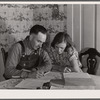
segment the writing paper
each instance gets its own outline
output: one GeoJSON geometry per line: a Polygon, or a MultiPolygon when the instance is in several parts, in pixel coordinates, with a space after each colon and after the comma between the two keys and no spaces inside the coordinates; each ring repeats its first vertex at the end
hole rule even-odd
{"type": "Polygon", "coordinates": [[[28,78],[24,80],[20,82],[20,83],[15,86],[17,88],[22,88],[35,89],[38,87],[42,87],[43,83],[48,82],[47,80],[46,80],[33,79],[29,78],[31,79],[28,78]]]}

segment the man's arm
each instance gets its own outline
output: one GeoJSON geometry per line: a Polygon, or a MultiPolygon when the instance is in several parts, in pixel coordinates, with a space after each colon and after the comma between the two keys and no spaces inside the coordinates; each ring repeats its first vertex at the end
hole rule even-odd
{"type": "Polygon", "coordinates": [[[45,73],[51,70],[52,66],[51,64],[51,60],[47,52],[45,51],[43,51],[40,55],[39,61],[39,65],[38,65],[37,69],[34,69],[33,67],[33,69],[28,75],[29,78],[42,78],[40,77],[44,76],[45,73]]]}
{"type": "Polygon", "coordinates": [[[10,49],[8,53],[8,57],[6,62],[5,75],[7,78],[12,78],[12,76],[20,76],[22,72],[22,70],[17,70],[16,67],[20,59],[21,53],[21,49],[22,49],[20,44],[16,43],[18,44],[13,45],[10,49]]]}

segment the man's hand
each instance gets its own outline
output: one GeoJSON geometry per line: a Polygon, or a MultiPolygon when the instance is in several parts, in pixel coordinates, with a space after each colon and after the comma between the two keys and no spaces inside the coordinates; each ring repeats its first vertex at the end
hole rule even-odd
{"type": "Polygon", "coordinates": [[[24,71],[23,70],[20,77],[23,78],[27,78],[28,76],[28,72],[24,71]]]}
{"type": "Polygon", "coordinates": [[[29,73],[28,77],[31,78],[42,78],[40,77],[44,76],[44,72],[38,71],[31,71],[33,72],[29,73]]]}
{"type": "Polygon", "coordinates": [[[44,72],[40,71],[37,71],[37,73],[36,78],[40,78],[44,76],[44,72]]]}

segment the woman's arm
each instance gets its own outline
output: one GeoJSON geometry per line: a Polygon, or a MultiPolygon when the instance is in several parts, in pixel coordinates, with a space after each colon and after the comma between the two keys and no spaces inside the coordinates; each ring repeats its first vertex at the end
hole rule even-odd
{"type": "Polygon", "coordinates": [[[72,47],[70,48],[69,49],[69,53],[68,51],[69,55],[69,60],[72,67],[72,71],[75,72],[83,72],[81,69],[82,65],[80,61],[79,60],[78,54],[77,50],[73,47],[72,47]]]}
{"type": "Polygon", "coordinates": [[[80,67],[78,63],[77,59],[72,59],[70,62],[72,67],[72,71],[75,72],[83,72],[80,67]]]}

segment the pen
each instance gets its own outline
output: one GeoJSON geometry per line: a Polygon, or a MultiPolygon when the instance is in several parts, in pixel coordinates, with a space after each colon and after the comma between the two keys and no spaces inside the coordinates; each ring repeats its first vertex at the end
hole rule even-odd
{"type": "Polygon", "coordinates": [[[48,74],[49,73],[51,72],[49,71],[45,73],[44,76],[48,74]]]}
{"type": "Polygon", "coordinates": [[[20,76],[13,76],[11,77],[16,79],[20,78],[20,76]]]}
{"type": "Polygon", "coordinates": [[[28,72],[32,72],[31,71],[26,69],[22,69],[22,71],[28,72]]]}

